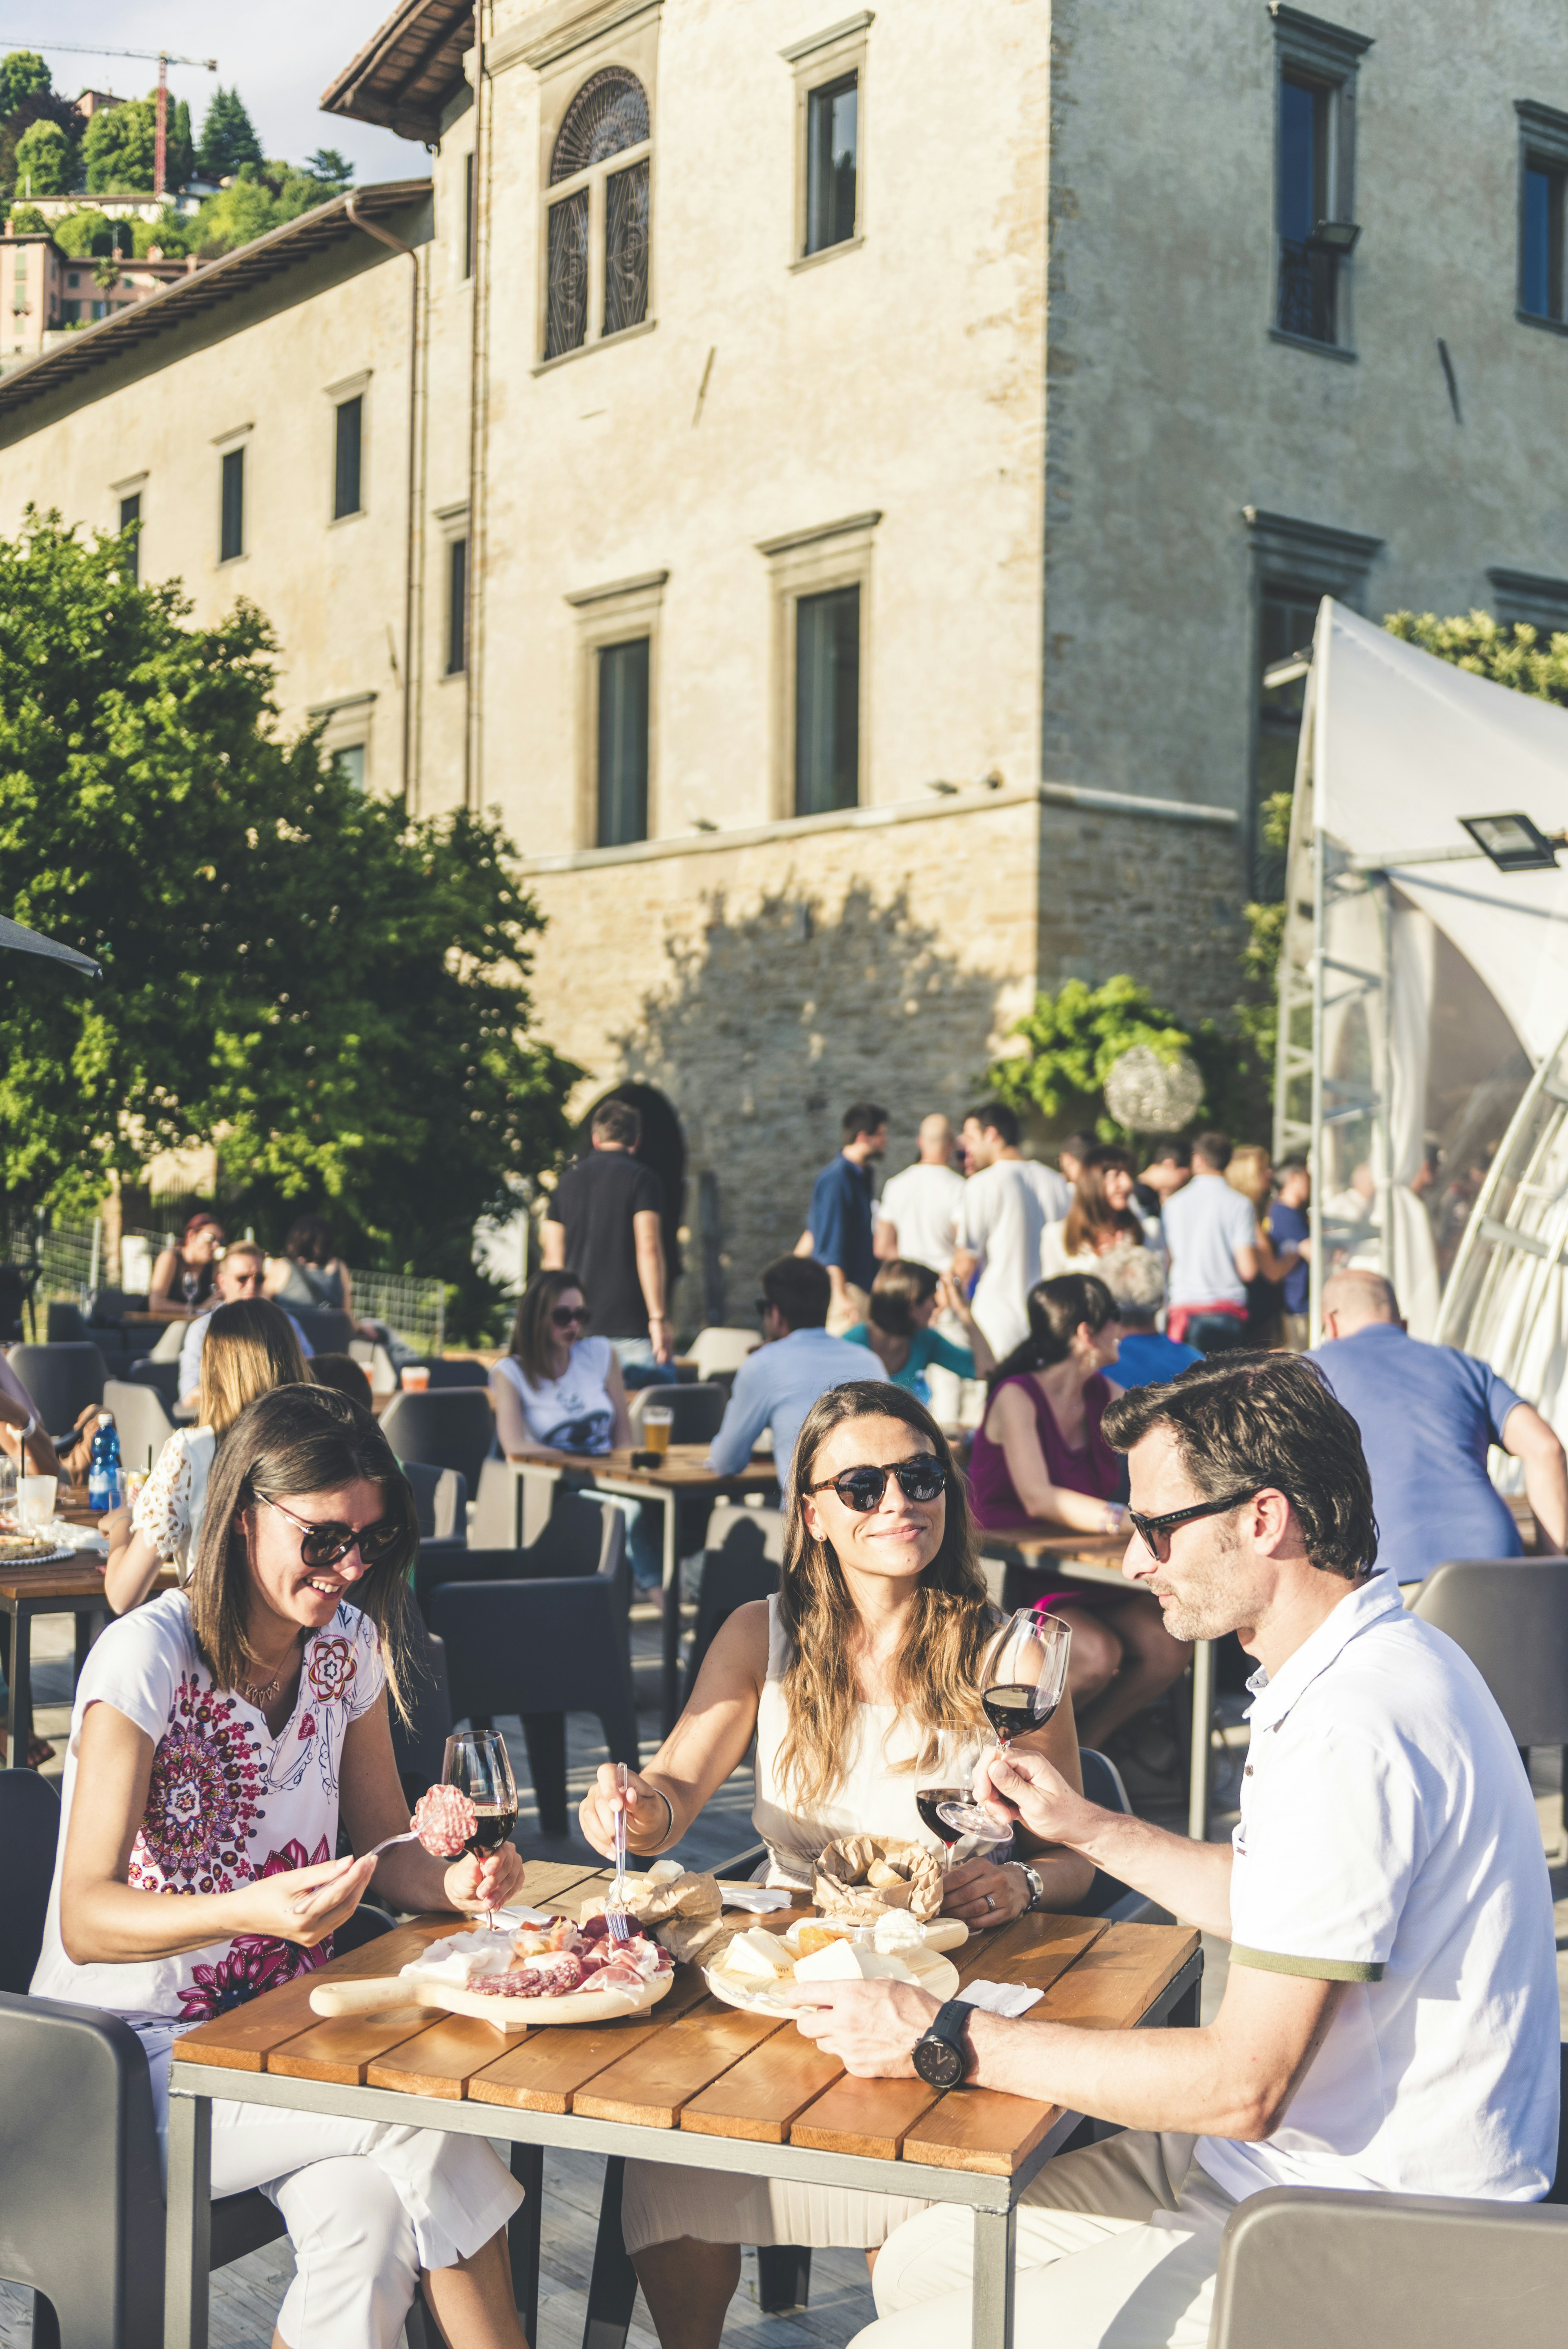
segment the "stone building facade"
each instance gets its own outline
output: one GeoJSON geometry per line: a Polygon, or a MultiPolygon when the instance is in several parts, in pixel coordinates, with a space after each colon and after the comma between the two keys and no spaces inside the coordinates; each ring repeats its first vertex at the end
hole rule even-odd
{"type": "Polygon", "coordinates": [[[896,0],[845,16],[782,0],[404,0],[326,94],[327,109],[398,128],[429,181],[337,203],[101,327],[0,383],[0,528],[34,495],[109,528],[140,471],[146,575],[180,571],[205,612],[243,590],[271,613],[285,647],[285,719],[324,716],[330,744],[416,812],[497,807],[549,921],[535,970],[541,1025],[587,1070],[582,1105],[622,1081],[655,1089],[685,1145],[686,1225],[705,1234],[706,1294],[689,1288],[682,1315],[745,1308],[759,1260],[792,1240],[848,1098],[888,1101],[897,1165],[924,1110],[959,1111],[1036,988],[1129,969],[1191,1019],[1230,1009],[1260,796],[1289,777],[1295,711],[1261,670],[1303,638],[1324,591],[1376,613],[1407,604],[1568,620],[1562,466],[1563,311],[1529,243],[1568,171],[1568,24],[1552,0],[1523,0],[1483,29],[1459,0],[1358,0],[1349,24],[1259,0],[896,0]],[[239,554],[223,553],[223,461],[242,447],[254,526],[239,554]],[[359,505],[334,512],[340,410],[358,400],[359,505]]]}

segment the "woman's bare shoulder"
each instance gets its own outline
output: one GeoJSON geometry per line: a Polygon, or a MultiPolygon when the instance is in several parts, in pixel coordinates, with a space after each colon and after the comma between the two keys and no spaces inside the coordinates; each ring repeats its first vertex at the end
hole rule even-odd
{"type": "Polygon", "coordinates": [[[747,1602],[730,1612],[715,1636],[709,1654],[724,1668],[745,1674],[760,1682],[765,1678],[770,1640],[770,1603],[765,1599],[747,1602]]]}

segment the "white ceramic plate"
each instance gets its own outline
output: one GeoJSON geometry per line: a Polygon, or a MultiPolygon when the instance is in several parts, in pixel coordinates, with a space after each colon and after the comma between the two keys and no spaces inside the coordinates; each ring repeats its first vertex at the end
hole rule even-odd
{"type": "MultiPolygon", "coordinates": [[[[711,1993],[726,2004],[742,2011],[793,2020],[800,2010],[778,1998],[765,1987],[755,1987],[748,1978],[728,1975],[719,1969],[704,1970],[704,1979],[711,1993]]],[[[947,1957],[929,1950],[899,1953],[919,1988],[942,2002],[951,1998],[960,1986],[959,1972],[947,1957]]]]}

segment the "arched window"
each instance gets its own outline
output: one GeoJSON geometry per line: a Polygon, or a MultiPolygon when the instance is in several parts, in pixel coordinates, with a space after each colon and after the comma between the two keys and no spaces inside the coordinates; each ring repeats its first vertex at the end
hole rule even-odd
{"type": "Polygon", "coordinates": [[[547,297],[545,357],[552,358],[642,323],[647,314],[649,286],[650,121],[646,94],[636,75],[614,66],[594,74],[578,91],[565,117],[552,153],[547,206],[547,297]]]}

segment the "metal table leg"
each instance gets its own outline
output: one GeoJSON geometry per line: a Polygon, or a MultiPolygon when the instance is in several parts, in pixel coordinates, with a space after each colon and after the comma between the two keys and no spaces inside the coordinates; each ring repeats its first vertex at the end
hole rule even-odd
{"type": "Polygon", "coordinates": [[[33,1713],[30,1686],[30,1642],[31,1615],[27,1600],[18,1598],[12,1605],[7,1678],[9,1723],[7,1761],[10,1767],[25,1766],[32,1736],[33,1713]]]}
{"type": "Polygon", "coordinates": [[[1201,1640],[1195,1643],[1192,1663],[1192,1709],[1189,1820],[1189,1837],[1206,1842],[1209,1824],[1214,1674],[1214,1642],[1201,1640]]]}
{"type": "Polygon", "coordinates": [[[510,2163],[513,2178],[523,2187],[526,2199],[507,2226],[514,2302],[521,2329],[529,2344],[536,2343],[543,2190],[543,2147],[513,2140],[510,2163]]]}
{"type": "Polygon", "coordinates": [[[674,1492],[649,1493],[649,1499],[659,1498],[663,1508],[662,1551],[663,1623],[662,1627],[661,1736],[668,1736],[673,1729],[680,1708],[680,1647],[682,1624],[678,1556],[678,1501],[674,1492]]]}
{"type": "Polygon", "coordinates": [[[1015,2285],[1016,2207],[1010,2207],[1005,2212],[976,2209],[973,2220],[972,2349],[1012,2349],[1015,2285]]]}
{"type": "Polygon", "coordinates": [[[208,2323],[211,2223],[211,2099],[171,2094],[169,2099],[164,2349],[208,2349],[208,2323]]]}

